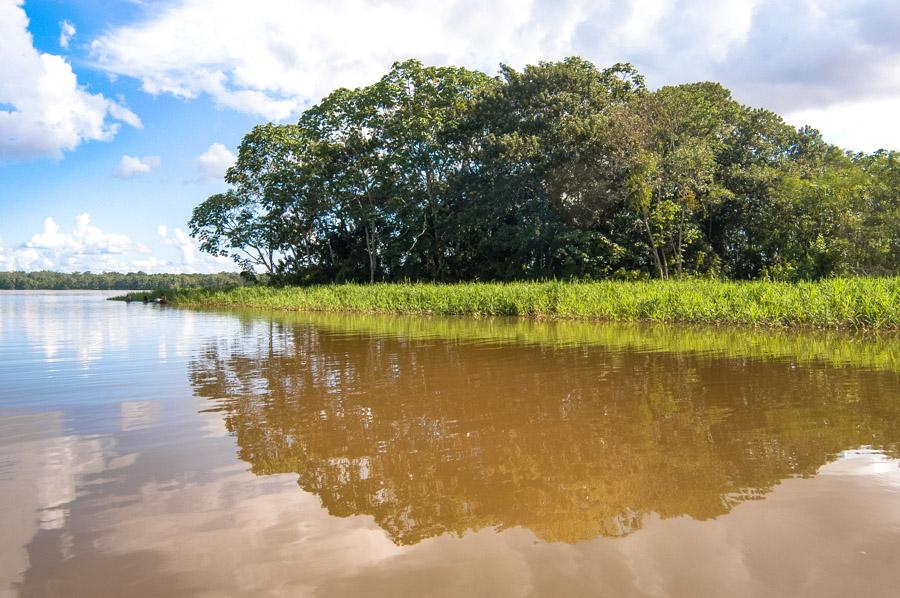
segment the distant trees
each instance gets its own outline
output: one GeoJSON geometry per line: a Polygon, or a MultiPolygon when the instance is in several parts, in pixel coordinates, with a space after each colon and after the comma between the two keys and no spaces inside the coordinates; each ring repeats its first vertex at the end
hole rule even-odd
{"type": "Polygon", "coordinates": [[[16,271],[12,272],[0,272],[0,289],[5,290],[150,290],[167,289],[200,288],[222,289],[237,286],[246,282],[238,273],[224,272],[213,274],[148,274],[143,272],[123,273],[96,273],[86,272],[64,273],[47,271],[27,272],[16,271]]]}
{"type": "Polygon", "coordinates": [[[228,172],[229,191],[211,197],[194,210],[190,229],[206,252],[230,256],[246,270],[265,272],[277,280],[292,282],[568,278],[706,276],[745,278],[809,279],[841,274],[888,274],[900,269],[900,179],[897,153],[851,154],[825,143],[815,129],[790,127],[775,113],[738,104],[721,84],[706,82],[648,90],[640,73],[627,63],[601,69],[578,57],[515,69],[503,66],[497,78],[462,68],[425,66],[414,60],[395,64],[381,80],[365,88],[337,90],[304,112],[296,124],[257,126],[243,139],[236,164],[228,172]]]}

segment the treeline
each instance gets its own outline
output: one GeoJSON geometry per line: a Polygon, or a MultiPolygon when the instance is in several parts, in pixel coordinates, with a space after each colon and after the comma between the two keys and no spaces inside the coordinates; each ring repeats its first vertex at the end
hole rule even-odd
{"type": "Polygon", "coordinates": [[[0,290],[138,290],[179,289],[224,289],[234,287],[246,283],[239,273],[225,272],[213,274],[148,274],[143,272],[121,273],[96,273],[86,272],[64,273],[48,271],[27,272],[15,271],[11,272],[0,272],[0,290]]]}
{"type": "Polygon", "coordinates": [[[722,278],[795,280],[859,274],[897,274],[900,264],[900,155],[892,151],[853,155],[823,141],[816,129],[791,127],[775,112],[740,105],[723,86],[709,81],[648,90],[641,75],[628,63],[600,69],[580,58],[515,69],[503,66],[497,78],[462,68],[426,67],[414,60],[396,64],[378,83],[358,89],[338,89],[302,114],[297,124],[257,126],[243,138],[236,164],[227,172],[228,192],[211,196],[194,210],[190,230],[205,252],[230,256],[247,271],[262,271],[287,282],[431,280],[441,281],[564,278],[668,278],[685,274],[722,278]]]}

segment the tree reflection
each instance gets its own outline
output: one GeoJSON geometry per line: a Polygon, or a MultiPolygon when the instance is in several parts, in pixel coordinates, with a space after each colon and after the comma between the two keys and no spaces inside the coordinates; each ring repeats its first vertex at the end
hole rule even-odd
{"type": "Polygon", "coordinates": [[[525,526],[547,541],[575,542],[595,537],[624,535],[640,528],[647,513],[705,519],[720,516],[742,501],[761,498],[785,477],[811,475],[842,450],[867,445],[896,454],[900,411],[897,374],[813,365],[796,367],[785,361],[715,357],[704,354],[610,350],[594,345],[557,346],[417,338],[250,319],[241,335],[210,345],[190,365],[195,393],[214,402],[237,441],[240,455],[258,475],[297,472],[302,489],[318,494],[329,512],[338,516],[370,514],[397,544],[413,544],[425,538],[485,527],[525,526]]]}

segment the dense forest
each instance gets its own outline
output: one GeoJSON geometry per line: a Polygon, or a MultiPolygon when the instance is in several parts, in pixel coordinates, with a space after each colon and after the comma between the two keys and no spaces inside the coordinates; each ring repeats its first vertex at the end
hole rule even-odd
{"type": "Polygon", "coordinates": [[[900,153],[853,154],[825,142],[814,128],[794,128],[772,111],[740,105],[719,83],[705,82],[649,89],[640,73],[626,63],[602,69],[575,57],[516,70],[503,65],[497,78],[462,68],[425,66],[414,60],[395,64],[381,80],[362,89],[338,89],[304,112],[296,124],[266,124],[255,127],[241,142],[237,163],[226,173],[229,191],[211,196],[194,210],[190,228],[205,252],[230,256],[247,271],[265,272],[286,282],[644,278],[689,275],[721,278],[797,280],[856,274],[897,274],[900,262],[900,153]]]}
{"type": "Polygon", "coordinates": [[[33,290],[37,289],[58,290],[139,290],[203,288],[212,289],[222,289],[234,287],[244,283],[244,279],[237,273],[225,272],[214,274],[148,274],[143,272],[123,273],[95,273],[85,272],[65,273],[46,271],[26,272],[15,271],[11,272],[0,272],[0,290],[33,290]]]}

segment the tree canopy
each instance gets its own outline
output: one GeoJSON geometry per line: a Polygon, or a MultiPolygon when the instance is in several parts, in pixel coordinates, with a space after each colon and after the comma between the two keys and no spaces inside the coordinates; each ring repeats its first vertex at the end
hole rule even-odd
{"type": "Polygon", "coordinates": [[[255,127],[240,144],[237,163],[227,172],[228,192],[211,196],[194,210],[190,230],[205,252],[231,256],[244,270],[262,272],[286,282],[513,280],[547,278],[670,277],[684,274],[745,279],[765,277],[792,280],[852,274],[896,274],[900,265],[900,157],[896,152],[849,153],[825,142],[814,128],[794,128],[773,112],[738,104],[727,89],[712,81],[648,89],[641,74],[628,63],[603,69],[574,57],[515,69],[503,65],[497,77],[458,67],[428,67],[415,60],[398,63],[380,80],[365,88],[336,90],[304,112],[296,124],[266,124],[255,127]]]}

